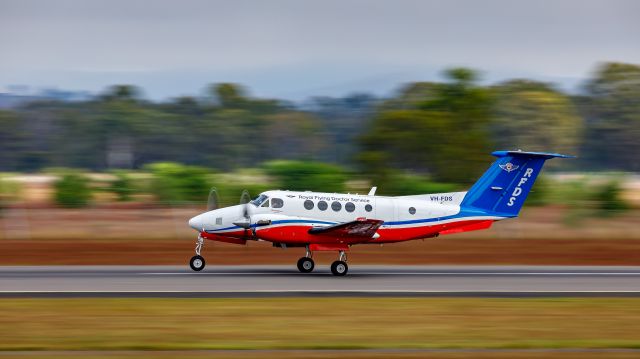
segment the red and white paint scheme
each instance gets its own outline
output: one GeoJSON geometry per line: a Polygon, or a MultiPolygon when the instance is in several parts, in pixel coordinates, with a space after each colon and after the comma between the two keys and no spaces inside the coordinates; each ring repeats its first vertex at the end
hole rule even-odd
{"type": "Polygon", "coordinates": [[[196,254],[190,261],[191,268],[196,271],[202,270],[206,263],[200,253],[205,239],[243,245],[251,241],[268,241],[279,247],[305,247],[306,255],[298,260],[298,269],[305,274],[314,270],[313,251],[338,251],[339,257],[331,266],[332,273],[340,277],[348,272],[346,253],[354,244],[377,244],[398,242],[489,228],[495,221],[516,217],[545,161],[555,157],[567,158],[572,156],[549,153],[514,151],[497,151],[492,154],[498,158],[469,191],[392,197],[375,195],[375,187],[366,195],[276,190],[264,192],[252,200],[239,205],[218,209],[214,206],[208,211],[191,219],[188,225],[199,232],[196,254]]]}

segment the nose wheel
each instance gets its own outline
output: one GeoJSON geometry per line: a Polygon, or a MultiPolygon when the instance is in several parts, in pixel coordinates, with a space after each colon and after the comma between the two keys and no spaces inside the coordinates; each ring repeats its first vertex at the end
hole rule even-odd
{"type": "Polygon", "coordinates": [[[201,251],[204,244],[204,239],[202,236],[198,236],[197,243],[195,249],[195,251],[196,255],[191,258],[190,261],[190,268],[194,271],[200,271],[204,268],[206,264],[205,260],[201,255],[201,251]]]}
{"type": "Polygon", "coordinates": [[[205,266],[205,260],[202,256],[198,255],[196,255],[191,258],[190,262],[190,266],[193,271],[201,271],[205,266]]]}

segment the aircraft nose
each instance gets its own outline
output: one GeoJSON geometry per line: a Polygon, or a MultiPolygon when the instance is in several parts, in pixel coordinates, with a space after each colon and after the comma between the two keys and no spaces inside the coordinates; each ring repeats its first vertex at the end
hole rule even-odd
{"type": "Polygon", "coordinates": [[[190,227],[196,230],[200,231],[203,229],[204,225],[203,215],[199,215],[190,219],[188,223],[190,227]]]}

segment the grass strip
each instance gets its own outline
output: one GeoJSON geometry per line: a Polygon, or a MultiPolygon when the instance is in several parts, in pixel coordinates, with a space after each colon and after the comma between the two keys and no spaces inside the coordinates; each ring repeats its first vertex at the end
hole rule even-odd
{"type": "Polygon", "coordinates": [[[640,348],[640,298],[538,298],[516,299],[487,298],[304,298],[215,299],[105,299],[99,298],[77,299],[0,299],[0,351],[30,350],[39,351],[50,350],[135,350],[284,349],[406,349],[410,348],[487,349],[628,348],[640,348]]]}

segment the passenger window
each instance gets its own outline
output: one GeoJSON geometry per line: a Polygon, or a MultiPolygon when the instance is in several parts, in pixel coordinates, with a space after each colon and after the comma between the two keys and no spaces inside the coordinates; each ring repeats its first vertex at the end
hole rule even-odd
{"type": "Polygon", "coordinates": [[[317,206],[319,210],[324,211],[328,208],[328,206],[327,202],[323,201],[319,201],[317,206]]]}
{"type": "Polygon", "coordinates": [[[365,207],[365,209],[367,212],[371,212],[372,210],[372,206],[369,204],[368,203],[365,207]]]}
{"type": "Polygon", "coordinates": [[[312,210],[314,207],[314,202],[310,200],[306,200],[304,203],[304,208],[308,210],[312,210]]]}
{"type": "Polygon", "coordinates": [[[355,209],[355,205],[353,203],[349,202],[345,204],[345,210],[348,212],[353,212],[355,209]]]}
{"type": "Polygon", "coordinates": [[[412,215],[414,215],[416,213],[416,209],[414,207],[410,207],[409,209],[409,213],[412,215]]]}
{"type": "Polygon", "coordinates": [[[341,210],[342,206],[340,202],[334,201],[331,205],[332,210],[337,212],[341,210]]]}
{"type": "Polygon", "coordinates": [[[222,225],[222,217],[220,217],[216,218],[216,222],[215,220],[216,225],[222,225]]]}
{"type": "Polygon", "coordinates": [[[271,204],[272,208],[282,208],[284,204],[283,200],[279,198],[272,198],[271,200],[271,204]]]}

